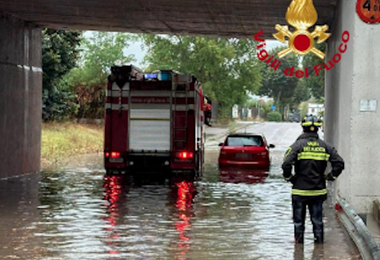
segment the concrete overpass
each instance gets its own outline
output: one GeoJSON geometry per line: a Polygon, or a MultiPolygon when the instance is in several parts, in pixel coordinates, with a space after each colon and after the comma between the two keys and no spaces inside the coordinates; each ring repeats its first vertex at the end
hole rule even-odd
{"type": "MultiPolygon", "coordinates": [[[[76,1],[72,0],[16,0],[10,1],[0,0],[0,159],[0,178],[40,171],[40,150],[42,77],[41,60],[41,27],[49,27],[59,29],[70,29],[179,34],[230,37],[251,37],[260,30],[264,30],[266,38],[271,38],[271,34],[276,32],[274,28],[275,24],[286,25],[285,14],[291,0],[234,0],[228,1],[142,0],[135,1],[127,0],[91,0],[76,1]]],[[[331,70],[326,72],[326,139],[335,145],[346,161],[346,170],[337,184],[337,190],[340,195],[348,200],[357,212],[369,212],[372,200],[380,197],[380,162],[377,158],[377,147],[380,147],[380,121],[377,107],[366,109],[364,104],[373,104],[380,99],[380,53],[377,48],[380,37],[380,25],[369,25],[361,21],[355,11],[356,0],[314,0],[319,17],[317,25],[329,24],[332,34],[328,42],[327,60],[331,60],[339,47],[343,30],[350,31],[350,41],[341,61],[331,70]]]]}
{"type": "MultiPolygon", "coordinates": [[[[191,1],[181,0],[98,0],[84,0],[80,1],[72,0],[33,0],[29,1],[21,0],[0,0],[0,11],[24,21],[32,23],[40,27],[45,27],[70,29],[116,31],[139,33],[158,33],[215,36],[238,37],[251,37],[263,28],[267,37],[271,37],[271,33],[275,32],[274,25],[278,23],[285,24],[285,13],[292,0],[274,0],[270,1],[264,0],[195,0],[191,1]]],[[[319,19],[318,23],[331,25],[336,9],[337,0],[315,0],[315,6],[319,14],[319,19]]]]}

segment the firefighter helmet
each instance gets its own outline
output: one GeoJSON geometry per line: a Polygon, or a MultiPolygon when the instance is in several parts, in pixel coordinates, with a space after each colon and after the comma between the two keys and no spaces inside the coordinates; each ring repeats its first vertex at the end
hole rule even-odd
{"type": "Polygon", "coordinates": [[[322,120],[313,115],[308,115],[302,120],[301,125],[306,132],[311,132],[318,131],[318,127],[321,127],[322,125],[322,120]]]}

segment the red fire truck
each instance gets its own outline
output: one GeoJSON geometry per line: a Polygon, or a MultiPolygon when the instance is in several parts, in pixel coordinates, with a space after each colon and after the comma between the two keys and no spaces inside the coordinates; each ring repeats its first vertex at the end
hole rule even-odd
{"type": "Polygon", "coordinates": [[[123,174],[128,173],[139,174],[147,171],[154,172],[161,170],[165,172],[190,172],[199,177],[202,173],[202,167],[204,160],[204,134],[203,129],[204,116],[203,112],[204,98],[200,84],[194,76],[166,70],[156,71],[152,73],[145,73],[131,64],[130,66],[115,66],[111,68],[111,74],[108,79],[105,109],[105,127],[104,160],[107,174],[123,174]]]}

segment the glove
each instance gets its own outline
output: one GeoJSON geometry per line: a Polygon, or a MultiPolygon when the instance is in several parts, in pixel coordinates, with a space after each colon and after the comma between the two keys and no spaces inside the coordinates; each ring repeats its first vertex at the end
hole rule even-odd
{"type": "Polygon", "coordinates": [[[335,181],[336,179],[335,175],[334,177],[331,171],[330,173],[329,173],[324,177],[329,181],[335,181]]]}
{"type": "Polygon", "coordinates": [[[293,184],[294,184],[294,182],[296,178],[293,174],[287,181],[293,184]]]}

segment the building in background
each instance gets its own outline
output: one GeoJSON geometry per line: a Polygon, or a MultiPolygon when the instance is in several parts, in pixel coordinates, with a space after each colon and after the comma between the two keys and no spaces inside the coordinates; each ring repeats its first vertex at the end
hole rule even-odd
{"type": "Polygon", "coordinates": [[[320,116],[321,112],[324,112],[324,104],[320,104],[310,103],[308,105],[308,111],[307,115],[314,115],[318,117],[320,116]]]}

